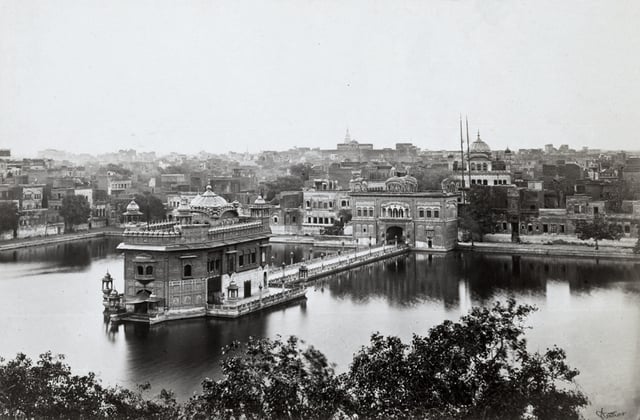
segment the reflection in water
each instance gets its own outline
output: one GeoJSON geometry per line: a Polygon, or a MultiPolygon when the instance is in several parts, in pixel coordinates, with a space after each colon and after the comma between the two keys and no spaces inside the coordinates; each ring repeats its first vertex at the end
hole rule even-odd
{"type": "MultiPolygon", "coordinates": [[[[203,377],[218,375],[222,347],[236,340],[245,341],[249,336],[262,337],[295,334],[318,348],[337,364],[338,372],[346,369],[353,353],[376,331],[409,339],[412,333],[425,334],[429,328],[445,319],[456,319],[473,305],[491,305],[495,300],[512,297],[540,308],[530,319],[533,328],[527,336],[534,351],[557,344],[566,349],[570,364],[581,370],[580,383],[595,405],[629,410],[638,405],[640,366],[636,359],[640,344],[640,265],[631,263],[602,260],[482,255],[472,253],[416,254],[369,265],[322,280],[308,289],[308,300],[234,320],[199,319],[170,322],[150,327],[138,324],[113,325],[102,314],[100,280],[107,269],[114,275],[116,288],[122,289],[122,258],[115,250],[118,237],[0,253],[0,332],[0,356],[11,357],[20,350],[34,357],[47,350],[66,354],[71,365],[80,372],[95,371],[106,383],[128,385],[149,382],[156,388],[172,388],[181,399],[198,390],[203,377]]],[[[295,262],[324,254],[336,253],[338,249],[322,249],[309,246],[274,245],[274,264],[289,263],[292,251],[295,262]]]]}
{"type": "Polygon", "coordinates": [[[122,240],[116,237],[111,237],[77,242],[70,242],[39,247],[31,247],[17,250],[0,252],[0,263],[22,262],[55,263],[55,266],[60,268],[81,267],[85,267],[90,265],[92,259],[103,258],[116,252],[115,248],[122,240]]]}

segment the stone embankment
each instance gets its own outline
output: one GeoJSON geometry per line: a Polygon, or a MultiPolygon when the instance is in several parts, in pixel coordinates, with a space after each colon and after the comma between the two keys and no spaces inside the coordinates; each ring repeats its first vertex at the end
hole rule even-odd
{"type": "Polygon", "coordinates": [[[30,247],[48,245],[66,242],[104,237],[107,236],[122,236],[122,229],[116,228],[102,228],[89,231],[70,233],[50,236],[18,239],[0,242],[0,251],[4,251],[15,250],[30,247]]]}
{"type": "Polygon", "coordinates": [[[458,243],[459,250],[483,253],[491,253],[515,255],[533,255],[548,256],[594,258],[605,258],[631,260],[635,260],[640,261],[640,255],[634,254],[631,248],[619,246],[600,246],[596,251],[595,246],[574,244],[567,245],[553,244],[509,243],[494,242],[475,242],[472,246],[471,243],[458,243]]]}

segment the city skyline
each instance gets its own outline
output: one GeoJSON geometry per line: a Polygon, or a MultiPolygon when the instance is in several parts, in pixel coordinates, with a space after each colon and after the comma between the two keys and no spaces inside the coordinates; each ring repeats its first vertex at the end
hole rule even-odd
{"type": "Polygon", "coordinates": [[[640,116],[640,87],[635,82],[640,74],[637,58],[629,52],[638,50],[640,39],[635,22],[640,12],[639,4],[626,1],[612,4],[599,1],[571,2],[400,2],[396,3],[340,2],[189,2],[178,6],[169,2],[140,3],[57,2],[3,2],[0,24],[0,148],[11,148],[16,155],[29,155],[50,147],[94,154],[127,148],[164,153],[179,149],[185,153],[274,150],[285,150],[295,146],[322,147],[339,142],[348,126],[356,140],[388,148],[399,142],[412,142],[424,150],[456,149],[459,113],[469,115],[471,126],[495,149],[535,148],[548,143],[617,150],[634,148],[634,123],[640,116]]]}

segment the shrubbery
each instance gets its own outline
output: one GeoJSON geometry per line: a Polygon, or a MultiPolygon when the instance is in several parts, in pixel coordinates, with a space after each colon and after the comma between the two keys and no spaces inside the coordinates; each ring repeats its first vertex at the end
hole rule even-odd
{"type": "Polygon", "coordinates": [[[426,336],[414,335],[410,343],[403,343],[398,337],[373,334],[369,343],[356,353],[347,372],[338,375],[323,354],[312,347],[301,348],[301,341],[294,337],[286,339],[251,339],[246,343],[235,343],[225,348],[220,380],[204,380],[202,392],[183,404],[178,404],[170,392],[164,390],[155,398],[144,397],[147,385],[133,391],[118,387],[105,387],[91,374],[84,376],[73,375],[61,358],[45,352],[35,364],[22,353],[10,361],[0,360],[0,416],[36,418],[112,418],[135,419],[173,418],[196,419],[219,418],[273,419],[382,418],[514,419],[523,417],[545,419],[579,419],[579,409],[587,403],[586,397],[575,389],[574,379],[579,373],[566,364],[564,351],[555,347],[541,354],[527,352],[524,336],[524,320],[535,308],[509,300],[507,304],[496,303],[492,308],[475,308],[458,322],[446,321],[432,328],[426,336]]]}

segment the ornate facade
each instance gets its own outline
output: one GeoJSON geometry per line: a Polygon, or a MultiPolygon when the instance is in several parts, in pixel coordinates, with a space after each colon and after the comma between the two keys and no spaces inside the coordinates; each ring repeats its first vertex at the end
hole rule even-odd
{"type": "Polygon", "coordinates": [[[124,276],[125,287],[124,296],[127,312],[141,317],[162,315],[166,319],[181,318],[207,315],[207,305],[214,305],[267,292],[267,267],[270,260],[269,229],[269,207],[261,197],[250,207],[250,217],[238,216],[238,206],[213,193],[209,187],[206,192],[196,197],[188,204],[183,201],[177,211],[177,215],[174,221],[133,228],[124,231],[124,240],[118,247],[124,254],[125,263],[124,276]]]}
{"type": "Polygon", "coordinates": [[[354,238],[362,245],[406,243],[417,249],[452,250],[457,244],[457,195],[438,191],[426,192],[417,192],[417,180],[411,176],[395,174],[385,182],[383,190],[369,191],[366,181],[356,175],[350,184],[352,188],[351,196],[353,217],[352,221],[354,238]]]}
{"type": "Polygon", "coordinates": [[[512,179],[510,170],[511,158],[511,151],[507,148],[503,154],[503,160],[499,160],[492,157],[491,149],[488,144],[481,139],[478,132],[477,139],[472,143],[463,163],[464,175],[460,169],[460,163],[457,164],[457,170],[453,175],[442,182],[443,191],[455,193],[463,186],[468,187],[471,185],[512,185],[512,179]]]}

